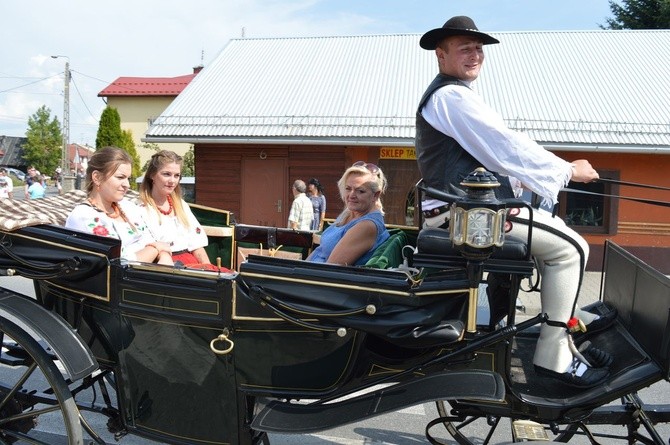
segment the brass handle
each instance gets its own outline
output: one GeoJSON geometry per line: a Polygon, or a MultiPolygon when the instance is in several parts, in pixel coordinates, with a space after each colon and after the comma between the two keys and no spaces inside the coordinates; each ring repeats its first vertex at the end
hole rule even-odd
{"type": "Polygon", "coordinates": [[[282,212],[282,201],[283,200],[279,199],[276,204],[278,214],[282,212]]]}
{"type": "Polygon", "coordinates": [[[234,346],[234,342],[228,338],[229,333],[228,329],[224,329],[223,333],[213,339],[210,343],[210,349],[216,354],[221,355],[225,355],[229,353],[233,350],[234,346]],[[229,343],[229,347],[225,349],[219,349],[215,347],[216,342],[225,342],[229,343]]]}

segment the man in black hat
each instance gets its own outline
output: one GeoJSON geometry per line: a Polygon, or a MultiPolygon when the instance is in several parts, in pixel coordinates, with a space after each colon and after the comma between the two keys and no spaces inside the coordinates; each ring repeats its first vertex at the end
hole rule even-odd
{"type": "MultiPolygon", "coordinates": [[[[589,182],[599,178],[598,174],[587,160],[565,161],[546,150],[524,134],[509,129],[500,115],[485,103],[469,86],[477,79],[484,59],[483,46],[500,43],[496,38],[479,31],[472,19],[464,16],[457,16],[448,20],[442,27],[428,31],[420,39],[421,48],[435,51],[440,71],[424,93],[417,111],[415,144],[419,168],[426,185],[455,195],[463,194],[460,181],[476,168],[482,166],[495,174],[501,185],[495,191],[499,199],[520,196],[522,187],[533,191],[552,207],[556,202],[559,191],[571,181],[589,182]]],[[[580,318],[591,332],[609,327],[616,318],[615,312],[600,316],[578,309],[576,301],[589,249],[587,242],[557,217],[539,208],[533,215],[532,253],[538,261],[542,274],[541,303],[550,320],[564,326],[543,324],[533,360],[538,374],[558,379],[572,386],[589,387],[602,383],[609,375],[610,355],[591,346],[581,353],[575,346],[565,324],[573,316],[580,318]]],[[[435,200],[427,200],[422,204],[427,226],[444,227],[448,225],[448,204],[435,200]]],[[[521,239],[526,239],[529,221],[528,210],[522,209],[518,215],[508,217],[512,224],[510,234],[521,239]]]]}

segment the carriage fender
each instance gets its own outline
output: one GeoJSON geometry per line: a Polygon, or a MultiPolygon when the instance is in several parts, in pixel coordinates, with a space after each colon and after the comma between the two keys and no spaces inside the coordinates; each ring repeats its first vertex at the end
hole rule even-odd
{"type": "Polygon", "coordinates": [[[14,322],[30,333],[31,331],[37,335],[37,339],[43,339],[58,357],[72,380],[76,381],[90,374],[98,368],[98,364],[90,349],[73,329],[61,317],[39,305],[34,299],[0,288],[0,316],[14,322]]]}

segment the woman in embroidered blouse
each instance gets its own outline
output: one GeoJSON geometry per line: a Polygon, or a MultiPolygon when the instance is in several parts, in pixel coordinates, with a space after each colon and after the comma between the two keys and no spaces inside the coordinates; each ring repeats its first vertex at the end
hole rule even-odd
{"type": "Polygon", "coordinates": [[[380,168],[373,164],[358,161],[346,170],[338,182],[340,195],[345,204],[345,208],[333,224],[328,227],[321,235],[321,244],[312,253],[308,259],[310,261],[349,265],[361,265],[367,262],[376,248],[389,238],[389,234],[385,227],[383,215],[383,208],[380,198],[386,187],[386,180],[380,168]]]}
{"type": "MultiPolygon", "coordinates": [[[[182,157],[171,151],[162,150],[152,156],[140,188],[140,197],[146,211],[147,222],[152,233],[158,240],[168,244],[171,249],[173,262],[179,261],[185,265],[191,265],[198,264],[200,268],[209,268],[204,265],[212,265],[204,248],[208,243],[207,235],[187,204],[182,198],[182,192],[180,187],[181,171],[183,161],[182,157]]],[[[210,269],[215,270],[213,265],[210,269]]]]}
{"type": "Polygon", "coordinates": [[[121,239],[121,257],[131,261],[154,262],[167,265],[173,265],[169,244],[156,241],[147,228],[142,209],[124,197],[130,186],[129,180],[132,170],[132,160],[125,151],[117,147],[105,147],[96,151],[89,160],[86,176],[87,201],[75,207],[66,220],[66,227],[102,236],[121,239]]]}

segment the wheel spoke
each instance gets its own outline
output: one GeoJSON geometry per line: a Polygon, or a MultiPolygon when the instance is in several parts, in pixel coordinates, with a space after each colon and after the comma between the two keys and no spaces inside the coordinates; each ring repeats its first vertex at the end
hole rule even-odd
{"type": "Polygon", "coordinates": [[[34,361],[25,371],[22,376],[18,380],[14,386],[9,390],[7,394],[0,403],[0,410],[4,409],[8,402],[13,399],[17,392],[22,388],[24,384],[33,373],[37,367],[37,365],[34,361]]]}
{"type": "Polygon", "coordinates": [[[47,353],[40,343],[43,339],[34,337],[23,328],[0,316],[0,335],[7,341],[12,341],[11,345],[7,346],[10,350],[6,355],[3,347],[3,356],[0,364],[0,444],[13,444],[17,442],[23,444],[48,445],[52,442],[54,435],[65,436],[69,445],[82,444],[83,440],[82,428],[79,419],[79,411],[66,380],[55,362],[56,357],[47,353]],[[44,425],[48,425],[49,431],[35,429],[38,421],[44,425]]]}

